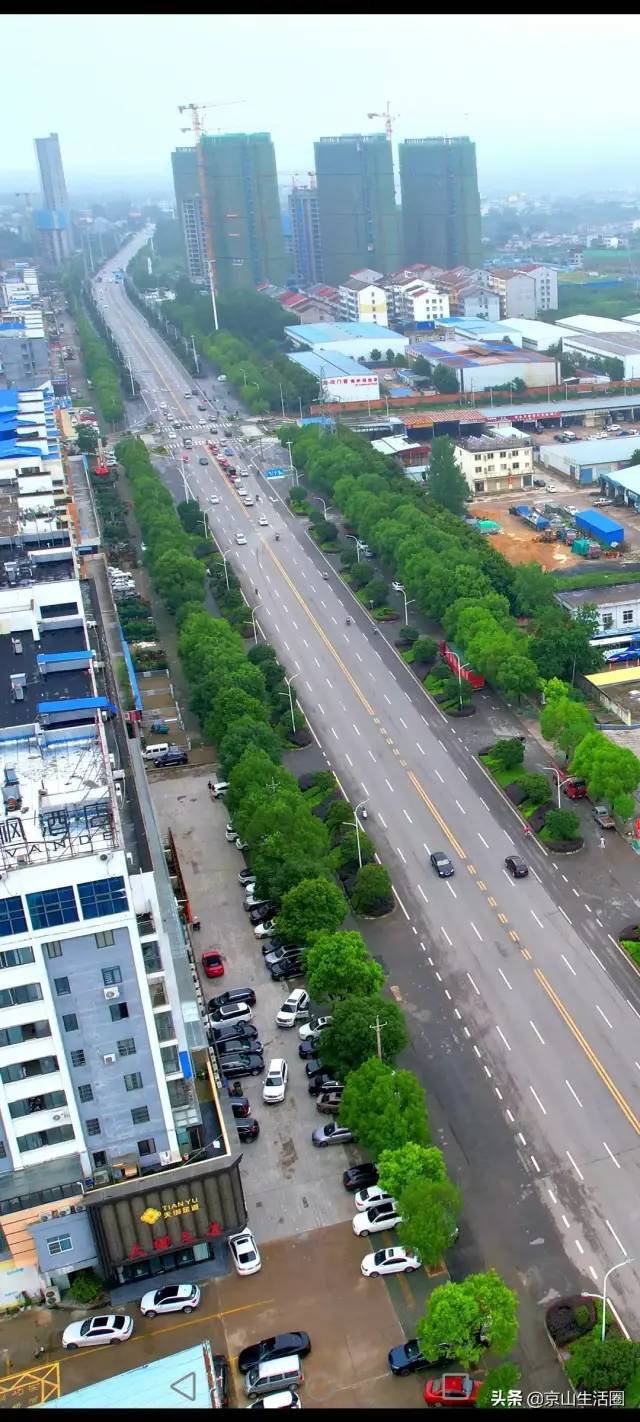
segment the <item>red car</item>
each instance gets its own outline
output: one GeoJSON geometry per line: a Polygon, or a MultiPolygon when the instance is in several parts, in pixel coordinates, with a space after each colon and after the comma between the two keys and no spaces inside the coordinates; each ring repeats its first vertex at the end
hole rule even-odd
{"type": "Polygon", "coordinates": [[[429,1379],[425,1385],[424,1394],[424,1399],[427,1404],[437,1406],[474,1405],[481,1385],[481,1381],[466,1374],[446,1374],[439,1378],[429,1379]]]}
{"type": "Polygon", "coordinates": [[[208,949],[204,951],[202,955],[202,965],[205,975],[209,978],[216,978],[224,975],[224,965],[221,953],[215,950],[208,949]]]}

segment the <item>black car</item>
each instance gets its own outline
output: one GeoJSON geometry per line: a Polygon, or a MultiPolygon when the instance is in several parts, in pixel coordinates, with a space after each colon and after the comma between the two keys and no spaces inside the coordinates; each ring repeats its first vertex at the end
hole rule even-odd
{"type": "Polygon", "coordinates": [[[215,1043],[235,1038],[241,1038],[247,1041],[257,1039],[258,1035],[258,1028],[251,1022],[238,1021],[236,1024],[232,1022],[216,1024],[210,1029],[210,1035],[215,1043]]]}
{"type": "Polygon", "coordinates": [[[304,977],[304,969],[301,958],[296,959],[284,959],[271,968],[272,981],[281,981],[285,979],[294,979],[304,977]]]}
{"type": "Polygon", "coordinates": [[[310,1352],[311,1346],[308,1334],[304,1332],[291,1332],[279,1334],[242,1349],[237,1360],[239,1370],[243,1375],[251,1368],[265,1362],[296,1354],[301,1357],[306,1355],[310,1352]]]}
{"type": "Polygon", "coordinates": [[[301,968],[303,961],[302,954],[294,952],[292,953],[281,953],[276,957],[271,958],[268,956],[265,957],[265,965],[271,973],[272,972],[283,965],[289,968],[301,968]]]}
{"type": "Polygon", "coordinates": [[[239,1052],[248,1052],[263,1055],[263,1046],[259,1038],[247,1040],[241,1037],[234,1037],[215,1042],[215,1045],[220,1059],[235,1055],[239,1052]]]}
{"type": "Polygon", "coordinates": [[[314,1057],[316,1052],[318,1043],[316,1037],[312,1037],[300,1042],[298,1049],[299,1057],[304,1060],[314,1057]]]}
{"type": "Polygon", "coordinates": [[[168,767],[176,765],[180,765],[188,763],[188,756],[186,751],[176,750],[157,757],[154,762],[154,767],[168,767]]]}
{"type": "Polygon", "coordinates": [[[234,1055],[225,1056],[221,1062],[221,1069],[226,1077],[239,1078],[244,1076],[261,1074],[264,1070],[264,1059],[260,1054],[249,1052],[239,1052],[234,1055]]]}
{"type": "Polygon", "coordinates": [[[426,1360],[422,1354],[417,1339],[408,1339],[404,1344],[391,1348],[388,1355],[388,1363],[390,1370],[394,1375],[403,1376],[434,1365],[426,1360]]]}
{"type": "Polygon", "coordinates": [[[247,987],[243,987],[225,991],[209,999],[208,1004],[208,1009],[211,1013],[220,1007],[234,1003],[243,1002],[247,1002],[250,1006],[254,1006],[256,1002],[256,995],[254,989],[247,987]]]}
{"type": "Polygon", "coordinates": [[[208,465],[208,460],[206,456],[200,456],[198,461],[200,465],[204,466],[208,465]]]}
{"type": "Polygon", "coordinates": [[[324,1073],[326,1069],[318,1059],[313,1057],[305,1063],[305,1072],[308,1078],[314,1078],[324,1073]]]}
{"type": "Polygon", "coordinates": [[[347,1168],[344,1172],[342,1178],[345,1189],[352,1193],[367,1188],[378,1183],[378,1170],[374,1162],[364,1162],[347,1168]]]}
{"type": "Polygon", "coordinates": [[[528,876],[528,868],[525,862],[516,854],[505,857],[505,865],[509,873],[515,878],[523,878],[528,876]]]}
{"type": "Polygon", "coordinates": [[[301,951],[293,944],[288,944],[282,939],[278,937],[272,937],[262,942],[261,949],[264,957],[270,956],[273,961],[277,961],[276,955],[281,956],[285,953],[290,955],[301,951]]]}
{"type": "Polygon", "coordinates": [[[250,1104],[248,1098],[244,1095],[231,1097],[231,1102],[234,1118],[244,1119],[250,1115],[250,1104]]]}
{"type": "Polygon", "coordinates": [[[535,487],[542,488],[546,488],[546,482],[541,479],[533,479],[533,486],[535,487]]]}
{"type": "Polygon", "coordinates": [[[250,910],[249,917],[250,923],[254,926],[266,921],[272,917],[274,913],[274,909],[272,905],[268,903],[264,905],[256,905],[250,910]]]}
{"type": "Polygon", "coordinates": [[[252,903],[245,901],[243,903],[243,909],[248,913],[252,913],[257,908],[267,908],[271,911],[273,911],[273,907],[269,901],[265,899],[259,899],[261,900],[256,900],[252,903]]]}
{"type": "Polygon", "coordinates": [[[439,877],[451,877],[454,873],[454,867],[447,855],[439,851],[430,853],[430,859],[431,863],[439,877]]]}
{"type": "Polygon", "coordinates": [[[214,1382],[214,1396],[215,1404],[225,1408],[229,1406],[229,1367],[227,1359],[225,1355],[213,1354],[212,1358],[214,1382]]]}
{"type": "Polygon", "coordinates": [[[236,1122],[238,1135],[241,1142],[250,1142],[254,1140],[259,1136],[260,1128],[258,1121],[252,1118],[236,1122]]]}
{"type": "Polygon", "coordinates": [[[340,1085],[331,1072],[327,1070],[321,1070],[318,1074],[312,1077],[309,1082],[308,1091],[311,1096],[318,1096],[321,1092],[340,1085]]]}
{"type": "Polygon", "coordinates": [[[255,878],[255,873],[248,866],[240,870],[237,876],[238,882],[242,885],[244,885],[255,878]]]}

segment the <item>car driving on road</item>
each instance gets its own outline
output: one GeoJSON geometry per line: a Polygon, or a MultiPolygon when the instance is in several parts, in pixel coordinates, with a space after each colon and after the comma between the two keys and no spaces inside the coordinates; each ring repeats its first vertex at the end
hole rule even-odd
{"type": "Polygon", "coordinates": [[[439,877],[451,877],[454,873],[454,867],[451,861],[447,855],[440,851],[435,851],[430,854],[430,860],[432,865],[439,877]]]}
{"type": "Polygon", "coordinates": [[[184,1284],[168,1286],[161,1289],[148,1292],[143,1297],[140,1303],[141,1314],[152,1318],[159,1314],[178,1312],[189,1314],[199,1305],[201,1297],[200,1288],[195,1284],[184,1284]]]}
{"type": "Polygon", "coordinates": [[[112,1314],[91,1317],[82,1321],[73,1322],[67,1325],[62,1336],[62,1347],[67,1350],[74,1350],[83,1346],[93,1346],[123,1342],[130,1338],[133,1332],[134,1324],[132,1317],[122,1314],[112,1314]]]}

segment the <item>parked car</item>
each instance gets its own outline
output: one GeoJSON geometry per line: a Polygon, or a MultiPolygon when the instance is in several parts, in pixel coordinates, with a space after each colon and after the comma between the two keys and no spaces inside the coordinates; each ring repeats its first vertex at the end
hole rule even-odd
{"type": "Polygon", "coordinates": [[[299,1058],[305,1061],[315,1058],[318,1039],[313,1037],[303,1042],[299,1043],[298,1050],[299,1058]]]}
{"type": "Polygon", "coordinates": [[[351,1144],[354,1139],[352,1133],[345,1127],[340,1125],[336,1122],[331,1122],[312,1130],[312,1142],[314,1146],[321,1148],[336,1145],[351,1144]]]}
{"type": "Polygon", "coordinates": [[[250,1051],[240,1052],[236,1055],[225,1056],[221,1061],[221,1069],[225,1077],[238,1078],[249,1075],[256,1076],[261,1074],[264,1070],[264,1061],[263,1056],[250,1051]]]}
{"type": "Polygon", "coordinates": [[[325,1069],[320,1061],[315,1056],[306,1061],[305,1068],[305,1072],[308,1078],[313,1078],[323,1073],[325,1069]]]}
{"type": "Polygon", "coordinates": [[[263,949],[263,954],[266,966],[270,969],[276,964],[286,959],[297,958],[302,959],[302,950],[295,945],[277,944],[272,941],[271,945],[263,949]]]}
{"type": "Polygon", "coordinates": [[[309,1009],[309,994],[303,989],[295,989],[283,1003],[276,1016],[276,1024],[281,1027],[290,1028],[308,1017],[309,1009]]]}
{"type": "Polygon", "coordinates": [[[528,876],[528,867],[522,858],[516,854],[512,854],[505,858],[505,866],[508,872],[515,878],[523,878],[528,876]]]}
{"type": "Polygon", "coordinates": [[[155,767],[169,767],[186,764],[188,763],[188,755],[186,751],[182,750],[170,750],[163,755],[156,757],[153,763],[155,767]]]}
{"type": "Polygon", "coordinates": [[[341,1084],[333,1088],[322,1089],[316,1100],[316,1108],[320,1114],[337,1114],[340,1108],[344,1088],[341,1084]]]}
{"type": "Polygon", "coordinates": [[[423,1356],[417,1339],[413,1338],[408,1340],[404,1343],[390,1349],[388,1356],[388,1363],[391,1373],[397,1376],[403,1376],[433,1366],[423,1356]]]}
{"type": "Polygon", "coordinates": [[[256,1119],[249,1117],[248,1119],[242,1120],[236,1122],[236,1127],[239,1139],[243,1143],[249,1143],[258,1138],[260,1131],[259,1123],[256,1119]]]}
{"type": "Polygon", "coordinates": [[[378,1182],[378,1169],[374,1162],[363,1162],[347,1168],[343,1173],[342,1180],[345,1189],[350,1192],[358,1191],[378,1182]]]}
{"type": "Polygon", "coordinates": [[[70,1351],[81,1347],[124,1342],[130,1338],[133,1332],[134,1324],[132,1317],[122,1314],[110,1314],[91,1317],[68,1324],[62,1335],[62,1347],[70,1351]]]}
{"type": "Polygon", "coordinates": [[[285,1098],[288,1079],[288,1069],[287,1062],[281,1058],[273,1058],[270,1063],[267,1074],[263,1083],[263,1101],[268,1104],[274,1104],[282,1102],[285,1098]]]}
{"type": "Polygon", "coordinates": [[[381,1202],[390,1198],[388,1192],[383,1190],[377,1183],[363,1188],[357,1191],[354,1197],[354,1203],[357,1211],[362,1212],[381,1202]]]}
{"type": "Polygon", "coordinates": [[[262,1056],[264,1051],[262,1043],[259,1038],[249,1040],[239,1037],[229,1037],[215,1042],[216,1050],[223,1070],[225,1060],[240,1053],[247,1052],[262,1056]]]}
{"type": "Polygon", "coordinates": [[[225,830],[225,836],[227,841],[231,843],[235,842],[238,836],[237,832],[234,828],[231,822],[227,822],[225,830]]]}
{"type": "Polygon", "coordinates": [[[296,959],[284,959],[271,967],[271,976],[273,981],[282,981],[286,979],[294,979],[304,977],[304,969],[301,958],[296,959]]]}
{"type": "Polygon", "coordinates": [[[615,819],[606,805],[599,804],[592,807],[592,815],[599,827],[603,829],[608,829],[615,828],[615,819]]]}
{"type": "Polygon", "coordinates": [[[256,1274],[261,1268],[261,1260],[258,1248],[252,1232],[248,1227],[244,1230],[229,1237],[228,1242],[230,1252],[237,1273],[242,1276],[256,1274]]]}
{"type": "Polygon", "coordinates": [[[242,1021],[215,1025],[210,1029],[210,1035],[215,1043],[225,1040],[242,1038],[248,1042],[257,1039],[259,1035],[258,1028],[251,1022],[242,1021]]]}
{"type": "Polygon", "coordinates": [[[470,1407],[474,1405],[481,1385],[481,1379],[472,1377],[467,1374],[444,1374],[439,1378],[432,1378],[427,1381],[424,1390],[424,1398],[426,1405],[441,1406],[452,1406],[456,1405],[470,1407]]]}
{"type": "Polygon", "coordinates": [[[239,883],[245,887],[250,882],[255,879],[254,871],[252,871],[248,866],[239,871],[237,878],[239,883]]]}
{"type": "Polygon", "coordinates": [[[387,1198],[363,1211],[357,1212],[352,1221],[352,1228],[355,1235],[362,1236],[367,1236],[372,1233],[394,1228],[403,1221],[396,1203],[392,1198],[387,1198]]]}
{"type": "Polygon", "coordinates": [[[215,1011],[215,1009],[233,1003],[247,1002],[252,1007],[256,1002],[256,997],[255,990],[249,987],[242,987],[227,990],[210,999],[208,1003],[208,1007],[209,1011],[215,1011]]]}
{"type": "Polygon", "coordinates": [[[586,797],[587,793],[587,785],[585,780],[581,779],[567,777],[561,781],[561,788],[564,794],[571,799],[581,799],[586,797]]]}
{"type": "Polygon", "coordinates": [[[250,1104],[248,1098],[244,1095],[238,1095],[233,1091],[232,1086],[227,1086],[227,1093],[231,1101],[232,1110],[234,1118],[243,1120],[250,1116],[250,1104]]]}
{"type": "Polygon", "coordinates": [[[439,877],[451,877],[454,873],[454,867],[448,856],[442,852],[435,851],[430,854],[430,861],[439,877]]]}
{"type": "Polygon", "coordinates": [[[547,487],[545,480],[541,479],[535,479],[534,477],[533,484],[534,487],[543,488],[547,487]]]}
{"type": "Polygon", "coordinates": [[[312,1017],[299,1028],[299,1036],[303,1041],[324,1031],[327,1026],[331,1025],[332,1019],[331,1015],[316,1017],[312,1017]]]}
{"type": "Polygon", "coordinates": [[[311,1096],[319,1096],[321,1092],[338,1087],[340,1084],[329,1070],[325,1070],[310,1080],[308,1087],[308,1091],[311,1096]]]}
{"type": "Polygon", "coordinates": [[[240,1373],[244,1374],[251,1368],[257,1366],[261,1363],[296,1354],[301,1357],[307,1355],[311,1349],[309,1335],[304,1332],[281,1333],[244,1348],[240,1352],[237,1359],[237,1363],[240,1373]]]}
{"type": "Polygon", "coordinates": [[[249,910],[249,920],[254,929],[257,927],[267,923],[275,927],[275,919],[273,916],[273,905],[270,903],[261,905],[257,904],[249,910]]]}
{"type": "Polygon", "coordinates": [[[209,1025],[213,1027],[219,1024],[230,1022],[246,1020],[250,1020],[252,1016],[252,1010],[250,1004],[245,1002],[232,1002],[234,1003],[224,1004],[211,1010],[211,1004],[209,1008],[209,1025]]]}
{"type": "Polygon", "coordinates": [[[249,1409],[300,1409],[302,1406],[298,1393],[293,1389],[284,1389],[284,1390],[272,1393],[249,1404],[249,1409]]]}
{"type": "Polygon", "coordinates": [[[189,1314],[199,1305],[201,1298],[200,1288],[195,1284],[188,1284],[184,1284],[168,1286],[145,1294],[140,1303],[141,1314],[152,1318],[159,1314],[178,1312],[189,1314]]]}
{"type": "Polygon", "coordinates": [[[215,978],[224,975],[224,964],[222,956],[218,950],[208,949],[202,953],[201,961],[203,970],[207,978],[215,978]]]}
{"type": "Polygon", "coordinates": [[[269,918],[259,921],[254,928],[254,933],[257,939],[271,939],[275,930],[276,918],[269,918]]]}
{"type": "Polygon", "coordinates": [[[421,1266],[421,1256],[415,1251],[399,1245],[381,1249],[364,1257],[361,1263],[361,1273],[366,1277],[384,1276],[389,1274],[407,1272],[416,1272],[421,1266]]]}

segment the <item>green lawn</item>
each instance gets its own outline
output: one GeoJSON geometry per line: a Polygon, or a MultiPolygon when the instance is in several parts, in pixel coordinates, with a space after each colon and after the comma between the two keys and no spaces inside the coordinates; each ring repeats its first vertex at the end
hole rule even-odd
{"type": "Polygon", "coordinates": [[[637,965],[640,966],[640,942],[633,940],[620,940],[620,945],[628,954],[637,965]]]}

